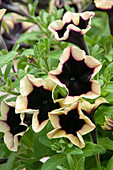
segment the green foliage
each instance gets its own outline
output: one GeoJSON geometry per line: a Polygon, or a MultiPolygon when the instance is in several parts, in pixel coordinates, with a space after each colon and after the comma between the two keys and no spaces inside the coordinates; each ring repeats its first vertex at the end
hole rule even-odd
{"type": "Polygon", "coordinates": [[[84,167],[85,157],[83,157],[78,161],[77,165],[76,170],[84,170],[84,167]]]}
{"type": "Polygon", "coordinates": [[[11,170],[13,166],[13,164],[15,160],[15,153],[12,153],[9,157],[7,162],[3,167],[2,165],[1,170],[7,169],[5,170],[11,170]]]}
{"type": "MultiPolygon", "coordinates": [[[[49,139],[46,134],[54,129],[53,128],[49,121],[45,128],[37,133],[33,132],[31,125],[28,131],[21,137],[18,151],[14,153],[8,150],[3,138],[4,134],[0,131],[0,159],[9,159],[6,163],[0,165],[0,170],[18,170],[22,169],[31,170],[79,170],[113,170],[113,136],[112,132],[104,131],[101,127],[105,121],[105,116],[109,117],[113,120],[113,38],[110,34],[108,23],[108,15],[104,12],[99,12],[95,11],[95,17],[92,19],[91,28],[84,36],[89,51],[89,55],[97,59],[102,63],[102,67],[100,71],[93,79],[98,81],[100,83],[101,91],[101,97],[105,98],[108,102],[108,103],[102,105],[95,110],[94,116],[97,133],[98,144],[93,143],[89,135],[84,136],[85,140],[85,146],[81,149],[77,147],[71,142],[65,138],[49,139]],[[42,158],[46,157],[49,159],[45,162],[42,162],[42,158]],[[100,155],[100,161],[101,167],[99,167],[99,157],[97,161],[97,155],[100,155]]],[[[54,5],[52,14],[49,11],[49,7],[45,10],[37,8],[41,1],[26,0],[24,3],[28,3],[27,7],[30,14],[30,16],[18,20],[18,22],[26,22],[26,27],[28,22],[34,25],[33,26],[30,31],[26,29],[27,31],[20,34],[11,50],[8,51],[3,49],[0,53],[0,104],[4,98],[7,102],[11,101],[15,101],[20,94],[20,82],[23,77],[28,74],[34,75],[35,77],[44,79],[48,77],[49,72],[56,69],[60,61],[60,57],[64,49],[69,46],[74,45],[64,41],[57,41],[48,29],[49,24],[56,20],[62,19],[64,11],[68,11],[77,12],[74,7],[71,7],[65,3],[64,8],[58,9],[54,5]],[[22,44],[26,45],[23,48],[22,44]]],[[[53,91],[53,100],[64,98],[68,95],[67,89],[56,84],[53,91]]],[[[81,1],[82,9],[87,6],[90,0],[81,1]]],[[[2,24],[7,33],[9,29],[4,20],[2,24]]],[[[95,99],[89,101],[94,104],[95,99]]]]}
{"type": "Polygon", "coordinates": [[[0,58],[0,62],[1,60],[0,64],[0,68],[4,66],[6,64],[8,64],[8,62],[12,61],[14,58],[18,53],[14,51],[13,51],[9,52],[9,53],[5,55],[1,55],[0,58]]]}
{"type": "Polygon", "coordinates": [[[48,159],[45,164],[44,163],[41,169],[42,170],[46,170],[44,169],[49,170],[54,170],[58,169],[56,167],[59,165],[63,164],[63,163],[66,159],[66,155],[64,154],[57,154],[52,156],[50,156],[52,157],[48,159]]]}
{"type": "Polygon", "coordinates": [[[106,170],[112,170],[113,166],[113,156],[112,156],[107,165],[106,170]]]}
{"type": "Polygon", "coordinates": [[[105,148],[100,145],[95,144],[91,142],[87,142],[85,148],[82,149],[83,153],[82,156],[87,157],[89,157],[98,153],[103,153],[101,154],[105,153],[106,149],[105,151],[105,148]]]}

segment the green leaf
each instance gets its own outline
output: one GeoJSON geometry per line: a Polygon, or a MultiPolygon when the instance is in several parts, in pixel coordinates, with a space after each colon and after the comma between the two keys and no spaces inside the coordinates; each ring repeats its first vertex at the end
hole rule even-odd
{"type": "Polygon", "coordinates": [[[53,144],[52,140],[51,140],[45,136],[43,136],[39,138],[39,142],[44,145],[50,148],[51,148],[52,143],[53,144]]]}
{"type": "Polygon", "coordinates": [[[77,165],[76,170],[84,170],[85,157],[83,157],[78,161],[77,165]]]}
{"type": "Polygon", "coordinates": [[[8,79],[7,84],[8,88],[11,88],[12,83],[11,79],[8,79]]]}
{"type": "Polygon", "coordinates": [[[67,89],[63,87],[60,87],[58,84],[54,89],[53,94],[55,101],[57,98],[58,100],[60,95],[60,99],[61,98],[66,97],[67,93],[67,89]]]}
{"type": "Polygon", "coordinates": [[[0,76],[0,87],[6,84],[3,78],[0,76]]]}
{"type": "Polygon", "coordinates": [[[58,59],[59,60],[61,55],[63,51],[61,50],[55,50],[51,52],[50,52],[48,56],[46,57],[52,57],[50,58],[58,59]]]}
{"type": "Polygon", "coordinates": [[[99,169],[97,167],[97,163],[95,157],[96,156],[91,156],[90,158],[88,157],[85,158],[85,170],[91,170],[93,167],[95,170],[99,169]],[[89,162],[89,160],[90,160],[90,161],[89,162]]]}
{"type": "Polygon", "coordinates": [[[93,48],[91,52],[91,55],[94,56],[97,52],[99,48],[99,45],[96,44],[93,48]]]}
{"type": "Polygon", "coordinates": [[[28,131],[23,135],[21,139],[21,143],[22,143],[26,146],[32,148],[33,148],[33,137],[35,133],[32,131],[31,126],[28,131]]]}
{"type": "Polygon", "coordinates": [[[17,87],[20,83],[20,81],[23,77],[23,76],[15,80],[11,87],[11,89],[13,89],[17,87]]]}
{"type": "Polygon", "coordinates": [[[52,130],[52,126],[49,121],[48,123],[43,130],[38,133],[34,135],[33,142],[33,146],[34,150],[35,158],[39,160],[40,159],[44,157],[45,156],[50,156],[55,154],[55,152],[51,150],[51,149],[41,143],[44,143],[41,141],[40,143],[40,137],[46,137],[47,132],[51,131],[52,130]]]}
{"type": "Polygon", "coordinates": [[[113,112],[113,106],[109,106],[108,108],[108,105],[103,105],[99,107],[99,108],[95,113],[95,120],[96,124],[103,125],[105,121],[105,117],[104,119],[105,116],[110,117],[112,118],[113,112]]]}
{"type": "Polygon", "coordinates": [[[37,46],[35,44],[34,46],[34,56],[37,60],[38,59],[38,55],[36,54],[38,54],[37,50],[37,46]]]}
{"type": "Polygon", "coordinates": [[[106,149],[100,145],[92,143],[93,142],[87,142],[85,148],[82,149],[83,153],[82,156],[87,157],[94,155],[98,153],[102,153],[102,154],[106,152],[106,149]]]}
{"type": "Polygon", "coordinates": [[[66,10],[67,11],[75,12],[75,9],[70,7],[69,5],[65,4],[64,7],[66,10]]]}
{"type": "Polygon", "coordinates": [[[45,38],[44,41],[46,49],[46,54],[48,54],[49,50],[49,42],[48,38],[45,38]]]}
{"type": "Polygon", "coordinates": [[[5,70],[4,77],[5,82],[6,81],[12,67],[12,63],[11,62],[9,63],[8,64],[5,70]]]}
{"type": "Polygon", "coordinates": [[[7,54],[7,51],[3,49],[2,50],[2,54],[5,55],[7,54]]]}
{"type": "Polygon", "coordinates": [[[57,170],[56,166],[57,168],[57,166],[62,164],[66,159],[66,155],[64,154],[56,154],[56,155],[49,157],[51,158],[47,160],[43,165],[41,169],[42,170],[57,170]]]}
{"type": "Polygon", "coordinates": [[[113,170],[113,155],[110,160],[109,160],[107,165],[106,170],[113,170]]]}
{"type": "Polygon", "coordinates": [[[102,89],[105,91],[111,93],[113,93],[113,82],[110,82],[106,84],[106,86],[102,89]]]}
{"type": "Polygon", "coordinates": [[[106,100],[110,103],[113,104],[113,94],[111,93],[110,93],[106,96],[106,100]]]}
{"type": "Polygon", "coordinates": [[[20,46],[17,42],[13,47],[12,51],[17,51],[19,48],[20,46]]]}
{"type": "Polygon", "coordinates": [[[27,49],[23,51],[20,56],[26,56],[28,58],[31,56],[29,55],[34,55],[34,50],[32,49],[27,49]]]}
{"type": "Polygon", "coordinates": [[[5,164],[4,165],[1,169],[2,170],[12,170],[13,165],[15,158],[15,153],[12,153],[9,157],[7,163],[5,164]]]}
{"type": "Polygon", "coordinates": [[[26,40],[35,40],[35,41],[39,38],[41,33],[44,33],[41,31],[34,31],[29,33],[23,34],[25,33],[21,34],[21,35],[19,39],[18,38],[17,43],[24,42],[26,40]]]}
{"type": "Polygon", "coordinates": [[[103,138],[99,139],[99,144],[105,148],[113,151],[113,141],[111,140],[107,137],[105,138],[103,138]]]}
{"type": "Polygon", "coordinates": [[[64,11],[63,7],[61,10],[60,8],[57,12],[57,17],[59,20],[62,16],[64,11]]]}
{"type": "Polygon", "coordinates": [[[103,56],[110,62],[112,62],[113,58],[113,55],[111,54],[103,56]]]}
{"type": "Polygon", "coordinates": [[[62,166],[57,166],[57,169],[62,170],[68,170],[68,169],[62,166]]]}
{"type": "Polygon", "coordinates": [[[104,77],[106,77],[111,74],[113,73],[113,62],[111,63],[105,68],[104,73],[104,77]]]}
{"type": "Polygon", "coordinates": [[[59,60],[57,59],[52,58],[48,58],[47,62],[48,60],[48,64],[51,71],[52,70],[56,69],[59,63],[59,60]]]}
{"type": "Polygon", "coordinates": [[[19,77],[25,76],[26,74],[26,73],[23,69],[19,69],[19,77]]]}
{"type": "MultiPolygon", "coordinates": [[[[38,161],[30,162],[26,161],[25,163],[24,161],[25,167],[25,169],[28,170],[41,170],[42,164],[44,164],[38,161]]],[[[19,168],[19,170],[20,170],[20,169],[19,168]]]]}
{"type": "Polygon", "coordinates": [[[0,101],[1,101],[7,97],[9,95],[7,94],[0,96],[0,101]]]}
{"type": "Polygon", "coordinates": [[[73,155],[76,155],[83,154],[83,151],[81,149],[77,148],[74,146],[72,148],[68,148],[68,146],[65,150],[65,153],[73,155]]]}
{"type": "Polygon", "coordinates": [[[0,69],[2,67],[9,62],[14,59],[14,58],[18,53],[14,51],[9,52],[8,54],[1,56],[0,57],[0,69]]]}
{"type": "Polygon", "coordinates": [[[75,165],[73,160],[70,154],[67,154],[67,158],[69,166],[71,170],[75,170],[75,165]]]}
{"type": "Polygon", "coordinates": [[[3,76],[1,68],[0,69],[0,76],[2,77],[3,76]]]}

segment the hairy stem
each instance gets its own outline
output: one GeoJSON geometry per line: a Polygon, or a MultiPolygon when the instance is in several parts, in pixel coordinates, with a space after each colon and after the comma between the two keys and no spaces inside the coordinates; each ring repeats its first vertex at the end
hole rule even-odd
{"type": "MultiPolygon", "coordinates": [[[[16,72],[16,71],[14,67],[14,63],[12,66],[12,69],[15,74],[16,72]]],[[[18,79],[19,78],[18,75],[16,75],[14,76],[18,79]]]]}
{"type": "MultiPolygon", "coordinates": [[[[91,136],[94,144],[97,144],[98,143],[97,138],[97,133],[96,128],[91,132],[91,136]]],[[[99,153],[98,152],[95,156],[98,168],[98,170],[102,169],[101,168],[100,159],[99,153]]],[[[95,124],[94,113],[95,112],[94,110],[91,114],[91,118],[90,116],[91,121],[95,124]]]]}

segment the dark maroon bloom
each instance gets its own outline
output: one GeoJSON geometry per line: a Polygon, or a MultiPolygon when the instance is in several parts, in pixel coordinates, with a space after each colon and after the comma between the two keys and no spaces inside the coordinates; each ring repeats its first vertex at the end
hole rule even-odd
{"type": "MultiPolygon", "coordinates": [[[[57,103],[54,103],[52,92],[56,84],[53,82],[48,78],[44,80],[40,78],[34,78],[34,76],[30,75],[26,75],[20,82],[20,91],[21,95],[17,97],[16,104],[16,113],[22,112],[27,114],[28,113],[33,113],[33,117],[29,115],[25,115],[25,119],[24,123],[28,124],[27,117],[32,117],[32,127],[35,132],[42,130],[47,123],[49,119],[48,116],[48,112],[49,112],[60,107],[60,105],[57,101],[57,103]]],[[[28,123],[31,124],[31,121],[28,123]]]]}
{"type": "Polygon", "coordinates": [[[85,52],[74,46],[70,46],[72,47],[67,47],[63,52],[63,53],[60,58],[60,62],[56,70],[53,70],[49,72],[49,75],[52,80],[53,81],[59,85],[59,86],[67,88],[68,92],[68,95],[66,100],[69,104],[69,102],[73,102],[73,100],[77,100],[79,97],[94,98],[98,97],[100,94],[100,86],[98,82],[93,80],[91,80],[94,76],[100,69],[101,67],[101,63],[93,57],[85,55],[85,52]]]}
{"type": "Polygon", "coordinates": [[[53,138],[65,137],[69,139],[73,144],[79,146],[77,147],[83,148],[85,145],[84,141],[82,137],[82,135],[84,135],[88,133],[94,129],[95,127],[95,126],[90,120],[87,116],[84,115],[80,107],[79,106],[79,100],[78,102],[74,103],[66,108],[66,106],[63,108],[54,110],[49,113],[49,118],[54,128],[54,129],[47,134],[47,135],[50,139],[53,138]]]}
{"type": "Polygon", "coordinates": [[[10,102],[8,103],[4,101],[2,101],[1,106],[1,114],[2,118],[0,120],[0,131],[5,133],[4,137],[4,141],[6,144],[9,150],[16,151],[17,151],[20,138],[25,132],[27,130],[27,126],[23,123],[22,122],[20,115],[20,112],[19,114],[15,114],[15,106],[14,102],[10,102]]]}
{"type": "Polygon", "coordinates": [[[55,36],[55,38],[59,41],[64,41],[72,43],[79,46],[82,50],[85,50],[86,54],[88,54],[88,50],[86,45],[84,39],[83,35],[91,28],[90,23],[91,23],[91,19],[94,15],[94,12],[89,12],[87,11],[83,13],[74,13],[69,11],[65,13],[62,20],[57,20],[51,23],[48,28],[55,36]]]}

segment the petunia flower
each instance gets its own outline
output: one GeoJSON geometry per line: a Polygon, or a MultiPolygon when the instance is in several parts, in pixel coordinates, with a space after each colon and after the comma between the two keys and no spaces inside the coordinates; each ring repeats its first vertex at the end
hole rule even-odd
{"type": "Polygon", "coordinates": [[[113,119],[110,118],[105,116],[105,121],[107,122],[104,122],[104,126],[101,126],[103,130],[108,131],[113,131],[113,119]]]}
{"type": "Polygon", "coordinates": [[[53,110],[53,111],[49,113],[49,118],[52,124],[55,129],[54,129],[47,134],[48,138],[53,139],[51,138],[56,138],[65,137],[69,139],[72,143],[80,148],[83,148],[85,145],[84,141],[82,137],[82,135],[84,135],[94,130],[95,126],[90,120],[87,116],[85,116],[79,106],[79,102],[76,102],[69,107],[65,107],[60,109],[53,110]]]}
{"type": "Polygon", "coordinates": [[[112,37],[113,35],[113,0],[92,0],[92,2],[83,10],[86,11],[96,11],[107,12],[109,19],[109,24],[112,37]]]}
{"type": "Polygon", "coordinates": [[[60,107],[60,105],[57,101],[57,103],[54,103],[52,95],[52,91],[55,86],[55,83],[53,82],[48,78],[47,78],[44,80],[40,78],[35,78],[33,77],[35,76],[27,74],[20,82],[20,91],[21,95],[17,97],[16,104],[16,113],[23,112],[29,113],[33,113],[32,123],[32,127],[35,132],[38,132],[44,128],[44,127],[47,123],[49,119],[48,118],[48,112],[49,112],[60,107]]]}
{"type": "Polygon", "coordinates": [[[0,50],[5,49],[7,52],[7,48],[3,38],[1,34],[1,26],[4,15],[6,11],[6,9],[1,9],[0,12],[0,50]]]}
{"type": "MultiPolygon", "coordinates": [[[[95,112],[98,108],[100,106],[105,103],[108,103],[107,100],[101,97],[97,99],[96,99],[94,104],[92,104],[85,100],[81,98],[80,100],[80,104],[79,105],[81,109],[85,116],[87,116],[92,122],[93,123],[95,124],[95,121],[94,116],[95,112]]],[[[97,136],[96,127],[91,133],[92,139],[95,144],[97,144],[97,136]]]]}
{"type": "Polygon", "coordinates": [[[19,142],[20,136],[22,136],[28,128],[27,127],[24,123],[21,122],[20,114],[15,114],[15,103],[13,102],[9,102],[7,103],[6,101],[2,101],[1,106],[1,110],[0,127],[0,131],[6,134],[4,136],[4,141],[7,146],[9,150],[13,151],[17,151],[19,142]]]}
{"type": "Polygon", "coordinates": [[[92,2],[86,7],[84,11],[89,10],[89,11],[98,10],[105,11],[106,10],[110,10],[113,6],[113,0],[92,0],[92,2]]]}
{"type": "MultiPolygon", "coordinates": [[[[20,34],[24,33],[30,29],[33,25],[32,23],[24,22],[20,22],[16,20],[20,19],[24,20],[25,19],[21,16],[17,14],[13,14],[15,13],[12,14],[7,16],[5,16],[3,20],[7,27],[7,30],[3,29],[5,28],[3,26],[1,32],[3,39],[4,37],[4,40],[9,51],[10,50],[11,50],[15,44],[20,35],[20,34]]],[[[23,47],[29,47],[29,44],[21,43],[20,42],[20,46],[23,47]]]]}
{"type": "Polygon", "coordinates": [[[51,23],[48,28],[55,36],[55,38],[59,41],[64,41],[76,44],[77,45],[82,49],[86,51],[87,55],[88,54],[88,50],[86,45],[84,39],[83,35],[91,28],[90,23],[91,23],[91,19],[94,15],[94,12],[88,12],[78,13],[74,13],[69,11],[65,13],[62,20],[57,20],[51,23]]]}
{"type": "Polygon", "coordinates": [[[85,100],[81,98],[80,101],[79,106],[80,104],[80,109],[81,107],[84,114],[85,114],[86,111],[86,114],[89,118],[90,116],[90,114],[94,114],[94,113],[98,107],[105,103],[108,103],[106,99],[101,97],[100,97],[94,101],[96,102],[92,104],[85,100]]]}
{"type": "Polygon", "coordinates": [[[28,10],[27,12],[25,8],[21,8],[23,7],[18,4],[17,6],[17,4],[15,5],[16,4],[11,1],[13,0],[0,0],[0,9],[4,9],[3,8],[7,9],[8,14],[9,12],[13,12],[23,16],[25,16],[31,19],[31,17],[29,13],[28,14],[28,10]]]}
{"type": "Polygon", "coordinates": [[[60,62],[56,70],[53,70],[49,72],[49,76],[51,80],[58,84],[59,86],[64,87],[68,90],[68,96],[64,99],[65,103],[69,103],[77,100],[81,97],[83,97],[93,99],[99,96],[100,94],[100,87],[99,83],[95,80],[91,80],[99,71],[100,70],[102,65],[101,64],[98,60],[90,56],[86,55],[85,56],[85,52],[74,46],[69,47],[65,48],[61,56],[60,57],[60,62]]]}

